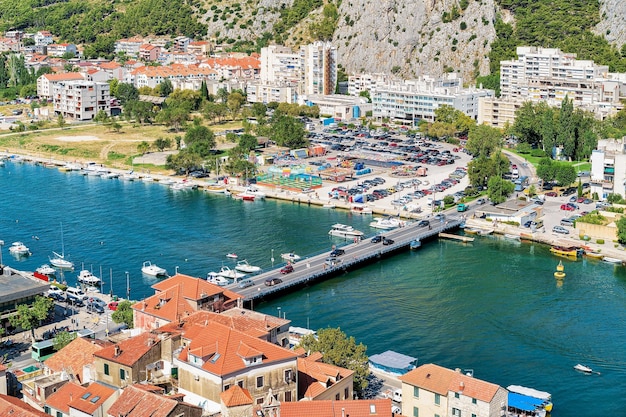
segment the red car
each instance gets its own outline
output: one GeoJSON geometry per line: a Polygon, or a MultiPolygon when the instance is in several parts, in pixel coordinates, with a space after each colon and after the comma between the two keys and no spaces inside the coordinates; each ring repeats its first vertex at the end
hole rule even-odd
{"type": "Polygon", "coordinates": [[[118,302],[117,301],[113,301],[108,304],[108,308],[113,311],[117,310],[118,304],[118,302]]]}
{"type": "Polygon", "coordinates": [[[576,210],[573,208],[575,207],[570,206],[566,204],[562,204],[560,207],[561,210],[572,211],[576,210]]]}
{"type": "Polygon", "coordinates": [[[545,193],[546,196],[551,197],[556,197],[559,195],[556,192],[552,191],[545,193]]]}
{"type": "Polygon", "coordinates": [[[585,197],[580,197],[575,201],[578,203],[583,203],[585,201],[585,197]]]}
{"type": "Polygon", "coordinates": [[[287,264],[287,265],[283,267],[280,271],[281,274],[287,274],[293,272],[294,270],[293,266],[291,264],[287,264]]]}

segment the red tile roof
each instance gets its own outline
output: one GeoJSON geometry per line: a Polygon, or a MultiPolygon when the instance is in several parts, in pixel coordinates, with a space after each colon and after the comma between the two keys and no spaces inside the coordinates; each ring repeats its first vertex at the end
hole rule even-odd
{"type": "Polygon", "coordinates": [[[332,401],[331,400],[317,401],[282,402],[280,406],[280,417],[366,417],[383,416],[392,417],[391,408],[391,399],[378,399],[376,400],[354,400],[332,401]]]}
{"type": "Polygon", "coordinates": [[[69,73],[49,74],[45,74],[44,77],[50,81],[64,81],[83,80],[84,78],[80,73],[72,72],[67,72],[69,73]]]}
{"type": "Polygon", "coordinates": [[[333,365],[321,362],[322,355],[317,351],[308,357],[300,357],[297,359],[298,379],[298,384],[304,398],[314,399],[321,394],[331,385],[342,379],[352,376],[354,371],[343,368],[333,365]]]}
{"type": "MultiPolygon", "coordinates": [[[[179,356],[180,360],[187,361],[190,354],[202,347],[206,347],[210,350],[216,350],[215,354],[209,357],[201,357],[204,361],[202,369],[219,376],[230,374],[249,367],[244,361],[245,355],[254,354],[263,356],[261,361],[265,364],[292,359],[298,357],[294,352],[257,338],[248,335],[215,322],[210,322],[206,327],[196,324],[191,327],[197,327],[194,336],[187,348],[182,350],[179,356]]],[[[185,337],[186,339],[191,332],[186,332],[185,337]]]]}
{"type": "Polygon", "coordinates": [[[436,393],[447,396],[449,392],[460,392],[466,396],[489,403],[493,398],[497,391],[500,387],[498,385],[475,378],[456,371],[433,364],[425,364],[407,373],[399,378],[402,382],[436,393]]]}
{"type": "Polygon", "coordinates": [[[9,395],[0,394],[0,417],[50,417],[49,415],[38,410],[15,397],[7,396],[9,395]]]}
{"type": "Polygon", "coordinates": [[[60,372],[65,371],[77,378],[79,382],[82,382],[83,371],[83,367],[94,362],[94,353],[99,351],[105,347],[113,345],[110,342],[78,337],[71,342],[66,346],[44,362],[44,365],[54,372],[60,372]]]}
{"type": "Polygon", "coordinates": [[[55,392],[50,395],[46,398],[45,405],[60,411],[66,414],[69,414],[69,404],[73,399],[81,397],[85,392],[85,388],[78,384],[73,382],[68,382],[62,386],[55,392]]]}
{"type": "Polygon", "coordinates": [[[222,401],[226,407],[233,407],[245,405],[253,405],[253,400],[248,390],[240,387],[239,385],[234,385],[227,390],[221,393],[220,396],[222,401]]]}
{"type": "MultiPolygon", "coordinates": [[[[163,291],[168,289],[177,285],[181,285],[183,296],[188,299],[196,301],[205,297],[215,295],[222,293],[226,294],[228,293],[236,295],[228,298],[243,298],[238,294],[224,289],[203,279],[193,277],[181,274],[177,274],[172,277],[159,282],[151,287],[158,291],[163,291]]],[[[160,68],[158,67],[149,67],[152,68],[160,68]]]]}
{"type": "Polygon", "coordinates": [[[84,388],[84,393],[80,396],[75,396],[70,401],[68,406],[87,414],[92,414],[108,400],[113,395],[117,392],[117,390],[99,383],[95,382],[84,388]]]}
{"type": "Polygon", "coordinates": [[[110,70],[120,68],[121,66],[119,63],[111,61],[112,62],[105,62],[101,64],[100,63],[100,68],[110,70]]]}
{"type": "MultiPolygon", "coordinates": [[[[143,390],[132,385],[125,388],[119,398],[112,404],[107,413],[110,416],[141,417],[166,417],[175,409],[179,402],[170,398],[143,390]]],[[[185,404],[189,407],[194,407],[193,405],[185,404]]]]}
{"type": "Polygon", "coordinates": [[[182,294],[183,290],[182,285],[179,284],[160,292],[133,305],[132,308],[146,314],[161,318],[171,322],[177,321],[195,311],[194,307],[190,301],[185,299],[182,294]]]}
{"type": "Polygon", "coordinates": [[[147,332],[117,343],[119,344],[109,346],[94,353],[94,356],[127,366],[133,366],[137,361],[151,350],[156,345],[160,343],[160,339],[154,334],[147,332]],[[116,347],[119,348],[119,354],[116,355],[116,347]]]}

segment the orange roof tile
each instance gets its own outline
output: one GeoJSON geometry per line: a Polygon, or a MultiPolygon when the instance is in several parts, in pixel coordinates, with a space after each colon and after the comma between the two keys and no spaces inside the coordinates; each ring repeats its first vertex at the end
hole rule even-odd
{"type": "Polygon", "coordinates": [[[101,64],[100,63],[100,68],[103,69],[110,69],[108,70],[120,68],[122,66],[118,63],[113,61],[109,62],[105,62],[101,64]]]}
{"type": "MultiPolygon", "coordinates": [[[[135,385],[130,385],[124,389],[119,398],[112,404],[107,413],[108,415],[113,416],[138,417],[167,417],[175,408],[180,403],[173,399],[137,388],[135,385]]],[[[195,407],[190,404],[185,404],[189,407],[195,407]]]]}
{"type": "Polygon", "coordinates": [[[475,378],[456,371],[433,364],[425,364],[407,373],[399,378],[402,382],[436,393],[447,396],[449,392],[462,392],[463,395],[489,403],[493,398],[497,391],[500,387],[498,385],[475,378]]]}
{"type": "Polygon", "coordinates": [[[127,366],[133,366],[137,361],[151,350],[155,345],[160,343],[160,339],[154,334],[147,332],[125,340],[120,342],[116,345],[112,345],[104,348],[94,353],[94,356],[127,366]],[[116,347],[119,347],[119,354],[116,356],[116,347]]]}
{"type": "Polygon", "coordinates": [[[239,385],[233,385],[227,390],[219,394],[222,401],[226,407],[233,407],[245,405],[249,405],[253,404],[253,400],[248,390],[240,387],[239,385]]]}
{"type": "Polygon", "coordinates": [[[94,362],[94,353],[107,346],[113,345],[109,342],[79,337],[71,342],[66,346],[44,362],[44,365],[54,372],[60,372],[65,371],[76,378],[82,383],[83,367],[94,362]]]}
{"type": "Polygon", "coordinates": [[[43,412],[38,410],[15,397],[7,396],[9,395],[0,394],[0,416],[5,417],[50,417],[49,415],[43,412]]]}
{"type": "Polygon", "coordinates": [[[51,74],[45,74],[44,77],[48,79],[50,81],[64,81],[83,80],[84,78],[81,73],[71,72],[65,72],[67,73],[51,74]]]}
{"type": "MultiPolygon", "coordinates": [[[[179,360],[186,361],[188,357],[188,353],[199,347],[206,346],[211,347],[218,346],[217,353],[202,364],[203,369],[215,375],[224,375],[236,372],[248,367],[240,353],[239,349],[242,344],[246,346],[245,352],[249,354],[255,351],[258,355],[262,355],[262,360],[264,364],[297,358],[296,354],[291,351],[276,345],[235,330],[215,322],[211,322],[204,326],[196,324],[192,326],[200,327],[189,344],[188,349],[184,349],[179,356],[179,360]]],[[[185,336],[189,335],[189,331],[185,336]]]]}
{"type": "Polygon", "coordinates": [[[282,402],[280,406],[280,417],[344,417],[348,416],[353,417],[381,417],[385,416],[392,417],[391,408],[391,399],[377,399],[375,400],[352,400],[334,401],[330,400],[316,401],[282,402]]]}
{"type": "Polygon", "coordinates": [[[329,382],[333,380],[337,381],[348,377],[352,375],[354,371],[343,368],[333,365],[321,362],[322,355],[318,352],[306,357],[300,357],[297,359],[298,369],[298,383],[299,387],[304,393],[304,398],[315,398],[326,390],[329,382]]]}
{"type": "Polygon", "coordinates": [[[86,389],[80,385],[74,382],[68,382],[62,386],[55,392],[47,397],[45,403],[48,406],[64,413],[69,414],[69,403],[76,398],[80,398],[84,394],[86,389]]]}
{"type": "Polygon", "coordinates": [[[68,406],[87,414],[92,414],[108,400],[113,395],[117,392],[117,390],[99,383],[95,382],[84,388],[84,393],[80,396],[74,396],[69,402],[68,406]]]}
{"type": "Polygon", "coordinates": [[[164,319],[170,322],[173,322],[192,313],[194,308],[190,301],[186,300],[182,295],[182,285],[177,285],[164,291],[158,293],[134,304],[132,308],[141,312],[147,314],[164,319]]]}

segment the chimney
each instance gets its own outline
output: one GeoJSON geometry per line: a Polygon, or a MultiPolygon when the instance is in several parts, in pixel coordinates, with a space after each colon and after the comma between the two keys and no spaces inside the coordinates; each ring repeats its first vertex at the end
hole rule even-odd
{"type": "Polygon", "coordinates": [[[459,386],[459,390],[461,393],[464,389],[464,382],[462,381],[460,381],[459,386]]]}
{"type": "Polygon", "coordinates": [[[116,344],[114,347],[114,356],[116,357],[120,355],[121,351],[119,345],[116,344]]]}

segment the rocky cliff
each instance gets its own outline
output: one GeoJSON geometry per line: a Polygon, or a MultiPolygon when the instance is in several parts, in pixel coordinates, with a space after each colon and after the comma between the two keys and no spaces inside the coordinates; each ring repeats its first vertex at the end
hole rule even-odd
{"type": "Polygon", "coordinates": [[[596,26],[596,33],[606,38],[611,43],[620,48],[626,43],[626,1],[622,0],[600,0],[600,9],[602,21],[596,26]]]}

